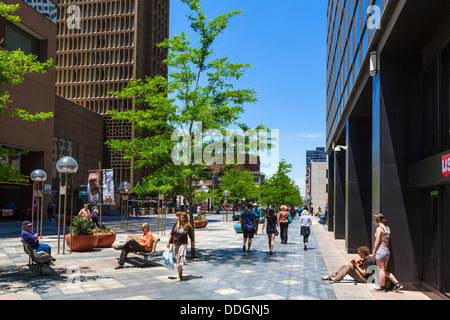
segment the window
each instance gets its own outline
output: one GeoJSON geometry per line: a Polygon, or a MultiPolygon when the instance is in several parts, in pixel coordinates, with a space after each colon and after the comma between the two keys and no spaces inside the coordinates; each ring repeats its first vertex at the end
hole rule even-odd
{"type": "Polygon", "coordinates": [[[19,49],[26,54],[32,54],[40,58],[40,40],[23,30],[19,27],[8,21],[6,22],[5,41],[5,49],[9,51],[13,51],[19,49]]]}
{"type": "Polygon", "coordinates": [[[450,80],[449,82],[450,74],[450,46],[442,53],[441,64],[441,99],[440,103],[441,107],[441,117],[441,142],[440,151],[443,152],[450,149],[450,80]]]}

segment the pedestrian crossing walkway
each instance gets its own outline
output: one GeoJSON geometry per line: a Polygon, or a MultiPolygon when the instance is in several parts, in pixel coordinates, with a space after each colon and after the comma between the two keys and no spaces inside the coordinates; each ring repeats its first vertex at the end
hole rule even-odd
{"type": "MultiPolygon", "coordinates": [[[[155,235],[161,238],[155,254],[150,257],[150,262],[146,267],[141,257],[130,254],[124,269],[114,270],[120,253],[112,248],[95,249],[89,252],[68,252],[67,247],[65,254],[53,254],[56,260],[51,274],[43,277],[27,265],[28,259],[18,239],[20,232],[20,222],[1,225],[3,229],[0,233],[0,299],[84,300],[88,299],[115,300],[278,300],[337,300],[336,286],[326,281],[321,280],[320,276],[328,273],[330,266],[324,259],[323,252],[334,254],[331,249],[327,252],[323,247],[326,240],[316,220],[309,238],[308,250],[303,250],[303,242],[297,217],[289,226],[288,243],[282,244],[277,236],[272,256],[269,252],[267,235],[261,232],[262,223],[253,241],[251,252],[243,252],[242,234],[235,232],[233,221],[223,222],[222,215],[208,214],[209,225],[205,228],[196,230],[196,258],[191,260],[189,251],[187,263],[184,269],[182,282],[176,282],[176,271],[167,269],[163,264],[162,254],[166,247],[169,231],[176,219],[169,215],[167,221],[167,231],[156,234],[157,216],[131,217],[127,228],[121,226],[119,217],[103,217],[104,223],[118,234],[116,244],[124,243],[128,233],[141,233],[141,223],[148,222],[155,235]]],[[[55,224],[45,223],[46,235],[41,242],[50,244],[56,253],[57,235],[55,224]]],[[[363,291],[357,299],[371,299],[363,291]]]]}

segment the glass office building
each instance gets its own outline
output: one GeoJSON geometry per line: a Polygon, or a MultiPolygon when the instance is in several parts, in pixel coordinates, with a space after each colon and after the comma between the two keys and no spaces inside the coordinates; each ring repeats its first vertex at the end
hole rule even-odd
{"type": "Polygon", "coordinates": [[[312,161],[315,162],[326,162],[327,160],[327,155],[324,147],[317,147],[316,150],[307,150],[306,153],[306,166],[308,167],[312,161]]]}
{"type": "Polygon", "coordinates": [[[450,0],[375,0],[328,0],[327,10],[328,22],[327,30],[326,143],[329,165],[329,228],[337,238],[345,239],[347,252],[355,252],[359,245],[373,246],[375,228],[371,218],[373,214],[380,212],[384,214],[392,231],[390,268],[402,282],[428,287],[445,297],[450,293],[450,236],[443,231],[450,229],[450,108],[449,104],[450,40],[450,0]]]}

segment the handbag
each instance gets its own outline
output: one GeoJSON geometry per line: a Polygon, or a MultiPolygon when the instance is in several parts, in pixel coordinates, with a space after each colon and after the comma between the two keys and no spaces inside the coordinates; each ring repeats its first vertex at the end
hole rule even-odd
{"type": "Polygon", "coordinates": [[[174,267],[173,256],[171,251],[168,247],[163,254],[163,258],[165,266],[169,269],[174,269],[174,267]]]}
{"type": "Polygon", "coordinates": [[[287,215],[289,225],[291,223],[292,223],[293,220],[290,214],[288,213],[287,215]]]}

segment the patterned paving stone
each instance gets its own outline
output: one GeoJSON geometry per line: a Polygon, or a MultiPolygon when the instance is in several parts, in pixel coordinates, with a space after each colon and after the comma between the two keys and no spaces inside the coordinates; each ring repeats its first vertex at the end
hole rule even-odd
{"type": "Polygon", "coordinates": [[[114,270],[120,253],[112,248],[95,249],[91,252],[57,253],[57,229],[55,224],[44,222],[44,237],[41,242],[51,244],[56,261],[52,268],[54,273],[43,278],[28,266],[28,258],[18,240],[20,232],[20,222],[2,224],[0,232],[0,299],[88,300],[92,299],[117,300],[221,300],[225,299],[240,300],[306,300],[310,299],[333,300],[337,299],[332,285],[320,279],[320,275],[328,273],[314,229],[310,237],[308,251],[303,250],[302,241],[299,231],[298,217],[289,227],[289,240],[287,245],[282,245],[277,237],[273,255],[269,255],[267,235],[260,232],[254,237],[251,252],[242,252],[242,234],[236,234],[231,219],[224,223],[222,215],[210,214],[208,217],[209,223],[206,229],[196,229],[196,258],[191,260],[189,249],[187,263],[184,269],[182,282],[176,282],[176,270],[169,270],[164,266],[162,254],[166,247],[169,231],[176,219],[169,215],[167,219],[167,232],[156,234],[157,216],[130,217],[128,226],[121,226],[120,217],[103,217],[103,223],[118,234],[116,243],[123,243],[128,233],[141,233],[141,223],[148,222],[153,233],[161,239],[155,254],[150,257],[148,265],[144,265],[141,257],[130,255],[124,269],[114,270]]]}

